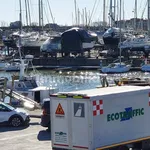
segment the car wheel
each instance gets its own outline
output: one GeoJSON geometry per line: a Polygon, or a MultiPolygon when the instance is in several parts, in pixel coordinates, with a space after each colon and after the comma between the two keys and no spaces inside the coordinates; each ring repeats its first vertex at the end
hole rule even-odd
{"type": "Polygon", "coordinates": [[[13,116],[10,120],[10,125],[14,127],[18,127],[22,125],[22,121],[21,117],[17,116],[13,116]]]}

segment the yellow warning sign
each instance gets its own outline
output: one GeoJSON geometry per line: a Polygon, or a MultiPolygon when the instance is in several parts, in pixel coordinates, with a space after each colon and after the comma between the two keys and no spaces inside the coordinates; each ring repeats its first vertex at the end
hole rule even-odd
{"type": "Polygon", "coordinates": [[[56,110],[55,114],[58,115],[65,115],[64,111],[60,103],[59,103],[56,110]]]}

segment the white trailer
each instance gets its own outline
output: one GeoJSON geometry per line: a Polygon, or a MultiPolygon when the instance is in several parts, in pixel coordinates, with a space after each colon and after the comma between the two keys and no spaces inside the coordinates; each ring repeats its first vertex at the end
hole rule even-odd
{"type": "Polygon", "coordinates": [[[90,150],[115,149],[120,150],[129,149],[129,147],[142,149],[150,148],[150,95],[150,87],[132,86],[117,86],[115,87],[100,88],[94,89],[86,90],[64,93],[59,93],[51,95],[51,127],[52,145],[53,149],[58,148],[62,149],[79,150],[90,150]]]}

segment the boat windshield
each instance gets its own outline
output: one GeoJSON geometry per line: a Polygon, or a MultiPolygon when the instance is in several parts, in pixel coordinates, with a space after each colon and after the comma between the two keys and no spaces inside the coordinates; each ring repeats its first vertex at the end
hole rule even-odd
{"type": "Polygon", "coordinates": [[[62,37],[53,37],[49,40],[51,40],[51,43],[56,43],[60,42],[61,38],[62,37]]]}
{"type": "Polygon", "coordinates": [[[108,67],[112,68],[116,66],[113,62],[112,64],[109,64],[108,67]]]}

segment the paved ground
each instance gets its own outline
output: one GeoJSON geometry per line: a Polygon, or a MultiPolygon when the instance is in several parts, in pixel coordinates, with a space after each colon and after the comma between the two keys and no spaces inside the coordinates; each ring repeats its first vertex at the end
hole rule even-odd
{"type": "Polygon", "coordinates": [[[40,118],[42,113],[42,109],[37,109],[33,111],[26,110],[31,117],[36,118],[40,118]]]}
{"type": "Polygon", "coordinates": [[[0,126],[0,150],[52,150],[51,147],[51,142],[50,133],[46,131],[46,128],[41,127],[40,123],[39,125],[40,119],[41,118],[31,118],[31,121],[29,127],[22,127],[16,128],[0,126]]]}

